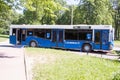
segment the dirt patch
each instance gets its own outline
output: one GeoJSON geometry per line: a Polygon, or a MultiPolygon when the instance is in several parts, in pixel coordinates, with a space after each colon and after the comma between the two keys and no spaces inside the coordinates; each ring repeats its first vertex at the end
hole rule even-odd
{"type": "Polygon", "coordinates": [[[54,63],[56,61],[57,57],[56,56],[51,54],[46,54],[48,55],[40,55],[33,58],[35,63],[38,62],[36,63],[45,64],[54,63]]]}
{"type": "Polygon", "coordinates": [[[43,64],[47,64],[51,63],[51,64],[55,62],[57,58],[56,56],[51,54],[46,54],[48,55],[39,55],[35,56],[31,57],[33,56],[27,56],[29,55],[26,56],[27,64],[27,68],[28,76],[29,80],[32,80],[33,76],[33,71],[32,73],[33,67],[34,67],[36,63],[43,64]]]}

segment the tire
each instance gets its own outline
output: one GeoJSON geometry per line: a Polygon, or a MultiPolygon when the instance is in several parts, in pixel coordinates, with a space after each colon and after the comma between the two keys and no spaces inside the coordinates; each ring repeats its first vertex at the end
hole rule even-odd
{"type": "Polygon", "coordinates": [[[92,50],[92,48],[90,44],[84,44],[82,47],[82,51],[85,52],[91,52],[92,50]]]}
{"type": "Polygon", "coordinates": [[[31,41],[29,44],[30,47],[37,47],[37,42],[35,41],[31,41]]]}

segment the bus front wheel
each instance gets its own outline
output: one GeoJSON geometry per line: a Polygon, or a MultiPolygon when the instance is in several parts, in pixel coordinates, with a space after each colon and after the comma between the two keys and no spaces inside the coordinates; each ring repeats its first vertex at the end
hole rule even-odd
{"type": "Polygon", "coordinates": [[[35,41],[31,41],[29,45],[31,47],[37,47],[37,42],[35,41]]]}
{"type": "Polygon", "coordinates": [[[82,47],[82,51],[85,52],[91,52],[92,50],[92,48],[90,44],[84,44],[82,47]]]}

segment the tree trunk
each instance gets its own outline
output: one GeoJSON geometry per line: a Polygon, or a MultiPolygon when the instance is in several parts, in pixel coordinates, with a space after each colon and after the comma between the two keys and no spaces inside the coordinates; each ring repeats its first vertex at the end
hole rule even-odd
{"type": "Polygon", "coordinates": [[[117,18],[117,12],[115,15],[115,37],[116,41],[118,39],[117,32],[118,34],[118,29],[117,18]]]}

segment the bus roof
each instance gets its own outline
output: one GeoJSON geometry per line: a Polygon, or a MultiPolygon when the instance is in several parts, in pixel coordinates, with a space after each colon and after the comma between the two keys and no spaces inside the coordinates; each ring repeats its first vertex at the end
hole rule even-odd
{"type": "Polygon", "coordinates": [[[112,29],[112,25],[11,25],[10,28],[14,28],[25,29],[37,29],[35,28],[40,29],[112,29]]]}

